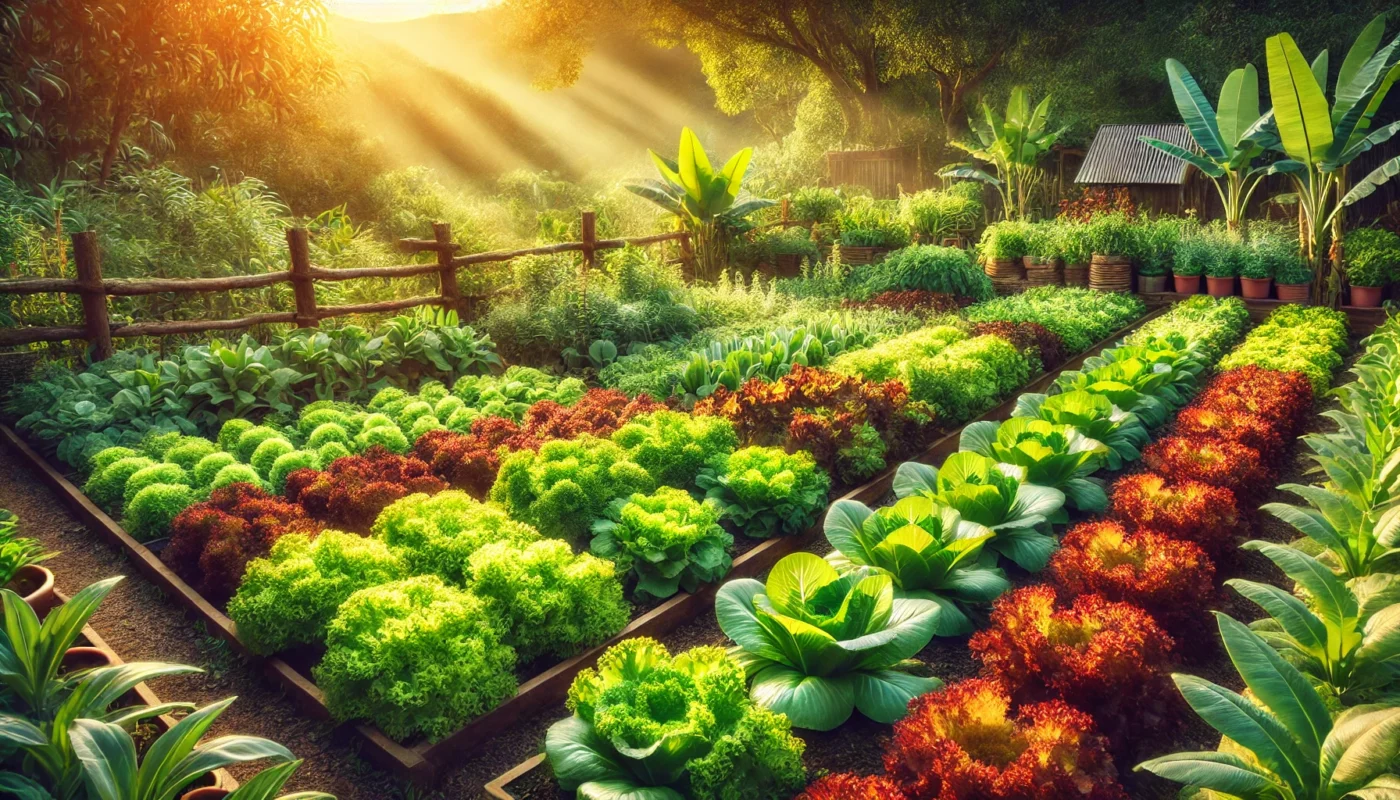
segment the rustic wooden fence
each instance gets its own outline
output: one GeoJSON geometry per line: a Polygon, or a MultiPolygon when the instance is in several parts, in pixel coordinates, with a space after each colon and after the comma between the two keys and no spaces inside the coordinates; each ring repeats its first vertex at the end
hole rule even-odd
{"type": "Polygon", "coordinates": [[[524,249],[457,255],[449,223],[434,223],[432,239],[401,239],[400,248],[408,253],[435,252],[436,262],[395,266],[331,269],[311,264],[308,230],[296,226],[287,231],[290,268],[286,271],[216,278],[178,279],[103,279],[96,234],[90,231],[72,234],[76,278],[32,278],[0,280],[0,294],[78,294],[82,300],[83,326],[23,327],[0,329],[0,347],[86,339],[98,361],[113,355],[113,338],[171,335],[242,329],[264,324],[286,323],[315,328],[320,320],[351,315],[390,312],[433,304],[455,310],[468,319],[484,295],[462,295],[457,278],[458,269],[484,263],[505,262],[524,256],[578,252],[582,253],[581,277],[585,284],[597,251],[677,241],[684,260],[692,250],[687,232],[680,231],[633,238],[596,239],[596,212],[584,211],[581,222],[582,240],[524,249]],[[292,284],[296,310],[256,314],[234,319],[136,322],[114,325],[109,318],[108,297],[136,296],[169,292],[200,293],[264,287],[284,283],[292,284]],[[433,273],[439,276],[439,294],[353,305],[317,307],[314,283],[373,278],[408,278],[433,273]]]}

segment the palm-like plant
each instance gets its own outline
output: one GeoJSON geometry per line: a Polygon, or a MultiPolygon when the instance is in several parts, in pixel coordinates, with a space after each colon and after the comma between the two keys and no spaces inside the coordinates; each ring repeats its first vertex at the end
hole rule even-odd
{"type": "Polygon", "coordinates": [[[1242,800],[1341,800],[1384,800],[1400,793],[1400,778],[1385,772],[1400,751],[1400,708],[1385,704],[1356,706],[1333,720],[1324,702],[1304,676],[1247,626],[1225,615],[1217,614],[1219,628],[1229,655],[1250,693],[1249,698],[1197,677],[1177,674],[1172,677],[1192,710],[1226,738],[1218,751],[1176,753],[1146,761],[1136,767],[1176,782],[1242,800]]]}
{"type": "Polygon", "coordinates": [[[697,277],[713,279],[725,268],[727,261],[727,244],[735,233],[743,230],[745,217],[755,211],[776,204],[773,200],[741,197],[742,182],[752,157],[752,148],[746,148],[733,155],[719,171],[715,172],[697,136],[686,126],[681,133],[677,160],[672,160],[652,151],[648,151],[661,176],[661,180],[652,179],[625,186],[632,192],[654,203],[675,216],[696,241],[697,277]]]}
{"type": "Polygon", "coordinates": [[[1354,42],[1339,70],[1332,103],[1327,100],[1328,51],[1324,50],[1310,65],[1290,35],[1282,32],[1265,41],[1270,92],[1273,99],[1272,124],[1278,135],[1272,145],[1288,156],[1270,168],[1288,175],[1294,183],[1303,221],[1304,254],[1315,268],[1315,296],[1335,304],[1341,286],[1340,253],[1334,252],[1330,268],[1326,266],[1329,235],[1340,245],[1341,210],[1373,193],[1378,186],[1400,173],[1400,156],[1390,159],[1349,188],[1348,166],[1361,154],[1390,139],[1400,128],[1400,121],[1374,128],[1374,119],[1390,88],[1400,76],[1400,36],[1381,47],[1386,22],[1384,13],[1371,21],[1354,42]]]}
{"type": "Polygon", "coordinates": [[[1001,197],[1005,219],[1026,219],[1030,201],[1043,176],[1039,163],[1065,129],[1050,132],[1048,125],[1051,97],[1047,96],[1032,109],[1027,88],[1019,86],[1012,89],[1004,117],[997,114],[984,100],[982,104],[983,122],[970,118],[969,125],[978,141],[974,143],[952,142],[954,146],[966,152],[974,158],[992,165],[996,172],[994,176],[970,164],[955,164],[944,169],[939,175],[977,180],[994,185],[1001,197]]]}
{"type": "Polygon", "coordinates": [[[1147,136],[1138,137],[1143,142],[1196,167],[1211,179],[1221,198],[1228,227],[1233,231],[1239,229],[1249,202],[1261,179],[1269,172],[1269,167],[1252,167],[1255,159],[1276,142],[1277,136],[1266,124],[1269,118],[1260,112],[1258,72],[1252,63],[1231,72],[1222,87],[1218,109],[1212,108],[1204,93],[1188,70],[1176,59],[1167,59],[1166,70],[1178,110],[1200,152],[1196,153],[1171,143],[1147,136]]]}

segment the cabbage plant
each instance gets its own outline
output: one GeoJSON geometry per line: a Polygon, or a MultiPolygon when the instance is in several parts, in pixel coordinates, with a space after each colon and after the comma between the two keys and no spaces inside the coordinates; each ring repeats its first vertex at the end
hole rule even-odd
{"type": "Polygon", "coordinates": [[[1108,397],[1081,390],[1074,390],[1051,396],[1030,393],[1019,396],[1012,417],[1039,419],[1055,424],[1072,426],[1089,438],[1101,442],[1109,449],[1104,455],[1104,466],[1110,470],[1118,470],[1141,456],[1141,448],[1150,441],[1150,433],[1137,416],[1116,406],[1108,397]]]}
{"type": "Polygon", "coordinates": [[[1139,358],[1128,358],[1085,371],[1065,371],[1057,380],[1055,386],[1062,392],[1081,390],[1106,397],[1116,406],[1132,411],[1147,425],[1154,428],[1165,423],[1172,407],[1180,404],[1173,401],[1182,399],[1172,388],[1174,370],[1168,365],[1155,365],[1139,358]]]}
{"type": "Polygon", "coordinates": [[[904,716],[910,700],[942,686],[938,679],[911,674],[908,660],[930,642],[938,625],[939,604],[931,600],[910,597],[896,598],[892,576],[863,566],[843,573],[817,555],[799,552],[784,557],[772,568],[766,584],[752,579],[732,580],[721,587],[716,598],[716,615],[722,631],[738,645],[730,653],[744,665],[751,682],[750,695],[757,704],[787,716],[796,727],[825,731],[843,724],[855,710],[880,723],[891,724],[904,716]]]}
{"type": "Polygon", "coordinates": [[[825,533],[834,550],[825,558],[842,573],[868,566],[892,577],[897,596],[931,600],[939,605],[935,635],[948,636],[968,634],[974,629],[966,608],[971,604],[991,602],[1011,587],[1001,570],[978,565],[983,546],[995,535],[983,526],[963,521],[956,509],[940,505],[925,497],[912,496],[875,511],[854,500],[837,500],[826,516],[825,533]]]}
{"type": "Polygon", "coordinates": [[[925,496],[959,511],[963,519],[989,528],[996,536],[986,545],[1028,571],[1044,569],[1058,542],[1050,532],[1050,519],[1061,510],[1066,500],[1065,494],[1057,489],[1025,482],[1025,469],[1009,464],[1003,464],[975,452],[964,451],[951,455],[940,468],[914,462],[903,463],[897,470],[893,485],[896,497],[925,496]]]}
{"type": "MultiPolygon", "coordinates": [[[[1101,481],[1089,477],[1101,467],[1109,450],[1103,443],[1088,437],[1072,426],[1025,418],[1013,418],[1003,422],[983,421],[972,423],[964,428],[959,444],[960,450],[970,451],[1022,468],[1029,483],[1058,489],[1064,493],[1068,505],[1080,511],[1099,513],[1107,508],[1108,498],[1101,481]]],[[[1052,522],[1068,521],[1053,517],[1052,522]]]]}

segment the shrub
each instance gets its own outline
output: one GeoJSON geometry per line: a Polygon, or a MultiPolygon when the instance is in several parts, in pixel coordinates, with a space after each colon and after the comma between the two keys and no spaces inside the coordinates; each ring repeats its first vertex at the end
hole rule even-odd
{"type": "Polygon", "coordinates": [[[341,605],[355,591],[405,578],[407,574],[399,557],[379,540],[328,530],[313,538],[299,532],[278,537],[267,556],[250,561],[237,592],[228,605],[228,615],[238,626],[239,638],[255,653],[268,656],[297,644],[321,645],[325,640],[327,627],[341,605]]]}
{"type": "Polygon", "coordinates": [[[365,428],[355,438],[356,448],[366,451],[378,447],[397,454],[406,453],[410,447],[410,443],[404,433],[398,428],[391,424],[365,428]]]}
{"type": "Polygon", "coordinates": [[[953,345],[932,358],[911,364],[909,368],[910,396],[931,405],[944,420],[954,424],[968,420],[994,406],[997,401],[1028,381],[1031,375],[1031,365],[1027,358],[1008,342],[997,336],[979,336],[953,345]]]}
{"type": "Polygon", "coordinates": [[[609,649],[595,667],[581,671],[570,688],[567,704],[572,716],[551,726],[544,745],[561,788],[587,796],[598,790],[629,796],[684,797],[696,800],[728,800],[741,797],[756,800],[785,800],[801,789],[806,777],[801,758],[804,744],[791,735],[789,721],[749,702],[744,690],[744,670],[718,647],[697,647],[673,658],[662,644],[647,638],[632,638],[609,649]]]}
{"type": "Polygon", "coordinates": [[[993,288],[990,278],[974,264],[966,251],[956,248],[927,245],[916,245],[899,250],[891,254],[882,262],[863,269],[853,277],[874,294],[891,291],[919,290],[970,298],[975,301],[987,300],[993,296],[993,288]]]}
{"type": "Polygon", "coordinates": [[[707,492],[707,498],[721,509],[725,518],[732,521],[742,534],[755,538],[768,538],[775,535],[798,534],[810,527],[825,507],[831,481],[807,452],[800,451],[790,454],[774,447],[746,447],[712,461],[711,465],[700,472],[697,485],[707,492]]]}
{"type": "Polygon", "coordinates": [[[268,472],[268,481],[273,491],[280,494],[284,491],[287,476],[292,472],[301,469],[317,469],[320,465],[320,459],[317,453],[309,450],[294,450],[281,454],[276,458],[268,472]]]}
{"type": "Polygon", "coordinates": [[[512,520],[498,508],[477,501],[462,492],[449,490],[433,495],[411,494],[387,506],[373,523],[373,535],[395,550],[402,559],[409,571],[415,574],[435,574],[450,583],[465,587],[471,580],[469,558],[481,547],[494,541],[522,547],[541,539],[538,531],[528,525],[512,520]]]}
{"type": "Polygon", "coordinates": [[[246,464],[250,462],[254,453],[261,444],[271,439],[286,439],[281,431],[269,426],[248,427],[238,436],[232,451],[239,461],[246,464]]]}
{"type": "Polygon", "coordinates": [[[205,457],[218,451],[213,442],[203,439],[191,438],[165,452],[164,460],[168,463],[175,464],[188,471],[192,471],[195,466],[205,457]]]}
{"type": "Polygon", "coordinates": [[[366,719],[376,724],[389,736],[402,741],[420,734],[433,741],[453,731],[470,719],[491,709],[516,692],[515,655],[511,648],[501,643],[494,626],[481,624],[486,612],[482,601],[468,593],[447,586],[434,576],[421,576],[356,591],[343,603],[327,629],[327,652],[312,673],[333,716],[339,720],[366,719]]]}
{"type": "Polygon", "coordinates": [[[858,776],[851,773],[831,773],[810,784],[793,800],[908,800],[896,784],[884,777],[876,775],[858,776]]]}
{"type": "Polygon", "coordinates": [[[1214,565],[1199,545],[1148,530],[1130,534],[1120,524],[1110,521],[1082,523],[1068,531],[1050,563],[1050,581],[1060,595],[1066,598],[1095,593],[1112,602],[1127,603],[1147,611],[1167,631],[1177,636],[1194,636],[1202,622],[1209,621],[1203,611],[1214,596],[1214,565]]]}
{"type": "Polygon", "coordinates": [[[190,485],[191,479],[188,473],[178,465],[169,463],[159,463],[143,468],[132,474],[127,480],[123,488],[123,505],[129,505],[137,494],[146,487],[158,484],[190,485]]]}
{"type": "Polygon", "coordinates": [[[1167,534],[1179,540],[1196,543],[1210,556],[1218,557],[1232,550],[1240,524],[1240,517],[1234,494],[1230,490],[1191,480],[1171,481],[1154,473],[1142,473],[1123,477],[1114,486],[1111,502],[1112,515],[1126,523],[1134,530],[1146,529],[1167,534]]]}
{"type": "Polygon", "coordinates": [[[1356,228],[1346,233],[1343,242],[1343,247],[1348,281],[1352,286],[1377,287],[1385,286],[1393,280],[1400,265],[1400,235],[1382,228],[1356,228]]]}
{"type": "Polygon", "coordinates": [[[287,476],[285,494],[289,500],[299,504],[313,517],[354,532],[368,532],[380,512],[392,502],[413,493],[434,494],[448,488],[444,482],[430,473],[427,464],[416,458],[398,455],[376,446],[361,455],[337,459],[322,472],[306,469],[294,471],[287,476]]]}
{"type": "Polygon", "coordinates": [[[1170,436],[1153,443],[1143,450],[1143,462],[1146,467],[1159,474],[1181,480],[1192,480],[1231,490],[1238,496],[1247,496],[1267,488],[1271,482],[1271,472],[1262,462],[1259,453],[1251,448],[1232,442],[1201,436],[1170,436]]]}
{"type": "Polygon", "coordinates": [[[1176,701],[1166,674],[1174,642],[1144,610],[1125,603],[1110,602],[1097,595],[1080,595],[1068,608],[1058,607],[1055,589],[1042,585],[1015,590],[995,603],[990,627],[973,635],[968,647],[983,664],[983,675],[995,679],[1007,688],[1013,699],[1026,702],[1060,699],[1089,714],[1110,739],[1116,741],[1120,732],[1136,737],[1162,729],[1175,720],[1176,701]]]}
{"type": "Polygon", "coordinates": [[[968,308],[965,315],[971,322],[996,322],[1038,323],[1059,336],[1066,351],[1071,354],[1082,352],[1142,315],[1146,309],[1141,299],[1131,295],[1099,292],[1071,287],[1037,287],[1018,294],[1000,297],[968,308]]]}
{"type": "Polygon", "coordinates": [[[1264,419],[1276,427],[1283,438],[1291,439],[1303,430],[1311,416],[1314,402],[1313,386],[1307,376],[1299,372],[1280,372],[1250,364],[1220,372],[1197,396],[1193,405],[1226,414],[1250,414],[1264,419]]]}
{"type": "Polygon", "coordinates": [[[204,456],[195,466],[193,472],[194,484],[199,487],[208,488],[220,471],[225,467],[239,463],[236,458],[230,453],[220,451],[204,456]]]}
{"type": "Polygon", "coordinates": [[[625,452],[614,443],[589,436],[545,443],[538,452],[522,451],[511,455],[502,463],[497,479],[490,492],[490,500],[500,504],[515,518],[532,524],[545,535],[581,541],[593,521],[603,517],[608,506],[614,499],[652,490],[655,482],[643,468],[627,458],[625,452]]]}
{"type": "Polygon", "coordinates": [[[258,474],[265,481],[269,479],[273,465],[279,457],[296,450],[291,442],[283,438],[270,438],[258,445],[249,460],[249,464],[258,474]]]}
{"type": "Polygon", "coordinates": [[[954,344],[968,339],[968,333],[953,325],[939,325],[918,330],[874,345],[870,347],[841,354],[830,363],[830,370],[839,374],[854,376],[876,382],[892,379],[901,379],[907,382],[910,365],[920,360],[938,355],[954,344]]]}
{"type": "Polygon", "coordinates": [[[146,486],[136,493],[126,505],[123,521],[124,528],[137,540],[144,542],[163,537],[169,534],[172,522],[179,513],[196,501],[195,491],[186,484],[155,483],[146,486]]]}
{"type": "Polygon", "coordinates": [[[83,492],[96,504],[111,511],[122,500],[127,481],[136,473],[157,463],[146,456],[127,456],[119,459],[109,464],[100,471],[92,474],[84,485],[83,492]]]}
{"type": "Polygon", "coordinates": [[[471,592],[483,600],[491,618],[501,620],[505,627],[504,641],[515,648],[522,662],[547,654],[563,659],[600,644],[622,630],[630,620],[630,610],[612,563],[587,554],[575,555],[568,543],[558,540],[541,540],[522,545],[498,540],[481,547],[470,555],[471,592]]]}
{"type": "Polygon", "coordinates": [[[883,758],[886,773],[910,800],[1126,800],[1127,796],[1119,785],[1105,739],[1097,734],[1091,717],[1057,700],[1022,707],[1013,716],[1007,691],[993,680],[968,679],[914,699],[905,718],[897,722],[883,758]]]}
{"type": "Polygon", "coordinates": [[[243,483],[248,484],[261,489],[266,487],[261,478],[251,466],[239,463],[234,463],[219,469],[209,484],[207,488],[211,490],[219,489],[233,485],[243,483]]]}
{"type": "Polygon", "coordinates": [[[612,441],[624,449],[626,457],[646,470],[657,484],[663,486],[688,487],[694,485],[697,473],[711,460],[728,456],[739,444],[733,425],[729,421],[719,417],[699,415],[694,416],[672,411],[658,411],[640,416],[620,428],[612,436],[612,441]]]}
{"type": "Polygon", "coordinates": [[[711,505],[698,503],[684,490],[663,486],[651,494],[635,493],[628,499],[617,499],[608,507],[608,518],[593,522],[591,550],[594,554],[613,561],[621,572],[635,575],[634,591],[640,598],[666,599],[682,589],[693,593],[701,584],[717,582],[727,574],[732,564],[729,551],[734,539],[718,525],[719,511],[711,505]]]}
{"type": "Polygon", "coordinates": [[[89,476],[95,475],[112,464],[125,458],[136,457],[142,457],[138,451],[127,447],[107,447],[94,454],[88,461],[89,476]]]}
{"type": "Polygon", "coordinates": [[[233,595],[249,561],[267,555],[276,540],[286,533],[315,534],[319,527],[299,507],[268,495],[257,487],[247,483],[235,483],[210,492],[209,500],[189,506],[173,520],[170,545],[160,554],[162,558],[183,579],[212,602],[221,604],[233,595]]]}

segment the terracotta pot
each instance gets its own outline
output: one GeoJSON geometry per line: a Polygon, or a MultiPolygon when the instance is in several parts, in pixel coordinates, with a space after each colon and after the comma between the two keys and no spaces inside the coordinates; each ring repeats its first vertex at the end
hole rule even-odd
{"type": "Polygon", "coordinates": [[[1197,275],[1185,275],[1173,274],[1173,279],[1175,292],[1181,294],[1197,294],[1200,290],[1201,276],[1197,275]]]}
{"type": "Polygon", "coordinates": [[[19,594],[41,619],[53,608],[59,604],[55,590],[53,573],[43,566],[30,564],[20,568],[10,582],[5,587],[19,594]]]}
{"type": "Polygon", "coordinates": [[[229,790],[219,787],[201,787],[190,791],[182,795],[182,800],[221,800],[230,794],[229,790]]]}
{"type": "Polygon", "coordinates": [[[1384,287],[1366,287],[1352,285],[1350,289],[1351,293],[1351,305],[1358,307],[1374,308],[1381,305],[1384,287]]]}
{"type": "Polygon", "coordinates": [[[1242,296],[1249,299],[1265,299],[1269,298],[1272,282],[1271,278],[1258,279],[1254,278],[1241,277],[1242,292],[1242,296]]]}
{"type": "Polygon", "coordinates": [[[1228,297],[1234,295],[1235,285],[1235,277],[1218,277],[1206,276],[1207,293],[1214,297],[1228,297]]]}
{"type": "Polygon", "coordinates": [[[86,646],[76,646],[66,650],[61,662],[61,671],[66,672],[75,672],[81,670],[111,666],[114,662],[114,655],[106,649],[86,646]]]}
{"type": "Polygon", "coordinates": [[[1311,283],[1289,284],[1283,284],[1281,283],[1276,285],[1277,297],[1282,302],[1305,303],[1309,300],[1311,283]]]}
{"type": "Polygon", "coordinates": [[[1147,275],[1139,275],[1139,291],[1142,293],[1160,293],[1166,291],[1167,282],[1168,276],[1164,275],[1151,276],[1147,275]]]}

